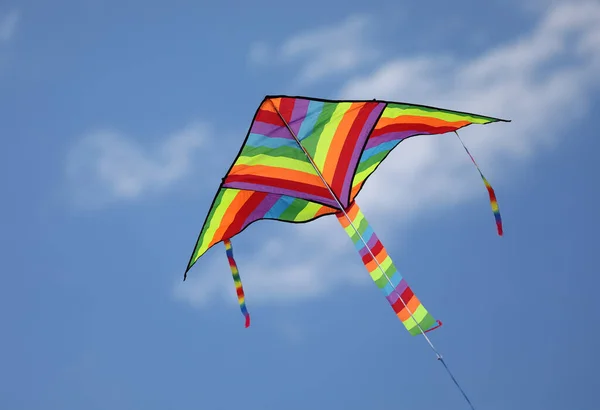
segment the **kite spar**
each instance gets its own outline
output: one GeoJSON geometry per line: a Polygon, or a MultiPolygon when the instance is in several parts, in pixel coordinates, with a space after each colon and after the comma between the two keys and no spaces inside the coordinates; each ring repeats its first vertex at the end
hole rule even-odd
{"type": "MultiPolygon", "coordinates": [[[[306,223],[326,215],[334,214],[353,242],[373,280],[385,295],[397,316],[412,335],[422,334],[469,404],[473,407],[426,333],[442,325],[425,308],[396,269],[391,259],[365,218],[355,199],[368,178],[399,143],[413,136],[449,133],[472,124],[486,124],[506,120],[425,106],[376,100],[353,101],[281,96],[267,96],[258,108],[240,152],[223,179],[199,235],[184,276],[204,253],[218,242],[224,242],[237,291],[240,307],[246,318],[246,328],[250,323],[243,290],[233,254],[230,240],[254,222],[264,218],[293,223],[306,223]]],[[[502,235],[502,225],[494,192],[461,140],[462,144],[480,173],[488,191],[499,235],[502,235]]]]}

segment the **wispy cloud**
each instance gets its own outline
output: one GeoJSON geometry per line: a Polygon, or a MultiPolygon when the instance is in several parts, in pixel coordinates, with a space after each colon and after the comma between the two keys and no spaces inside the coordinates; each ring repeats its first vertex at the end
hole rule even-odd
{"type": "Polygon", "coordinates": [[[20,18],[20,13],[16,9],[5,14],[0,14],[0,43],[6,43],[10,41],[13,37],[16,32],[17,28],[20,18]]]}
{"type": "Polygon", "coordinates": [[[206,125],[199,123],[193,123],[185,128],[166,137],[163,142],[150,151],[141,144],[117,131],[103,130],[92,132],[84,136],[72,147],[67,156],[66,173],[78,205],[89,207],[98,207],[119,200],[132,200],[146,194],[162,192],[190,173],[195,152],[205,145],[206,125]]]}
{"type": "MultiPolygon", "coordinates": [[[[382,65],[370,75],[350,79],[339,93],[340,97],[371,98],[375,97],[429,104],[512,119],[513,123],[468,127],[462,134],[492,183],[513,178],[507,165],[532,156],[553,145],[567,125],[581,117],[600,80],[600,4],[592,1],[564,1],[546,8],[532,31],[511,42],[467,60],[460,60],[451,55],[426,54],[395,59],[382,65]]],[[[336,220],[332,217],[299,226],[284,225],[276,230],[271,223],[269,233],[260,223],[233,240],[240,243],[236,250],[250,303],[288,301],[321,295],[347,285],[369,283],[369,278],[336,220]],[[268,242],[264,247],[253,242],[255,238],[268,242]]],[[[371,178],[358,199],[364,211],[385,244],[388,233],[411,220],[419,213],[467,200],[478,194],[484,207],[486,195],[480,179],[454,136],[416,137],[404,142],[371,178]],[[386,191],[385,201],[380,198],[380,193],[386,191]]],[[[218,295],[235,303],[235,296],[224,255],[207,254],[195,267],[187,282],[177,285],[177,296],[197,306],[207,305],[218,295]]],[[[309,42],[319,43],[316,37],[300,36],[298,40],[288,42],[288,56],[310,49],[309,42]]],[[[318,52],[317,57],[304,68],[304,73],[316,72],[324,57],[318,52]]],[[[490,214],[490,235],[495,234],[490,214]]],[[[498,190],[499,200],[502,207],[502,191],[498,190]]]]}
{"type": "Polygon", "coordinates": [[[307,83],[316,81],[326,77],[346,74],[370,61],[379,54],[373,45],[369,43],[369,28],[373,23],[371,18],[365,15],[352,15],[337,25],[318,28],[300,33],[291,37],[278,46],[274,47],[262,42],[256,43],[250,49],[249,58],[252,63],[261,64],[265,62],[299,67],[299,73],[298,82],[307,83]]]}
{"type": "MultiPolygon", "coordinates": [[[[463,131],[470,147],[492,181],[510,177],[506,161],[532,156],[555,143],[562,130],[585,113],[585,108],[596,87],[600,86],[600,48],[594,46],[600,34],[600,4],[589,1],[564,1],[547,10],[533,31],[511,43],[500,46],[487,53],[465,60],[459,60],[451,56],[423,55],[406,59],[397,59],[384,64],[372,75],[351,80],[339,94],[343,97],[374,97],[423,103],[513,119],[510,125],[498,124],[482,127],[469,127],[463,131]]],[[[394,161],[387,161],[370,180],[360,199],[364,206],[376,211],[390,211],[392,207],[414,212],[443,204],[466,199],[469,195],[480,193],[476,181],[478,177],[455,138],[449,135],[437,137],[420,137],[404,142],[394,155],[394,161]],[[377,201],[374,194],[393,181],[397,184],[388,201],[377,201]]]]}

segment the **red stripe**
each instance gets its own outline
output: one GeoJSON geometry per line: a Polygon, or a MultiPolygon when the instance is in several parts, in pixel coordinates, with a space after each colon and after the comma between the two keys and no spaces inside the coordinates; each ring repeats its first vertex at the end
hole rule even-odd
{"type": "Polygon", "coordinates": [[[279,111],[285,120],[289,125],[292,120],[292,115],[296,99],[288,98],[281,98],[281,102],[280,104],[279,111]]]}
{"type": "Polygon", "coordinates": [[[352,155],[356,149],[356,145],[366,122],[369,116],[378,105],[378,103],[366,103],[361,109],[350,129],[343,146],[332,182],[332,189],[336,194],[341,195],[343,185],[350,170],[350,162],[352,158],[352,155]]]}
{"type": "MultiPolygon", "coordinates": [[[[405,307],[413,296],[414,294],[411,288],[407,287],[403,293],[402,293],[400,298],[396,300],[392,306],[395,312],[398,313],[405,307]]],[[[395,295],[397,291],[393,291],[395,295]]],[[[413,314],[416,312],[412,312],[413,314]]]]}
{"type": "MultiPolygon", "coordinates": [[[[383,247],[382,243],[378,240],[377,240],[376,244],[371,248],[371,252],[377,257],[378,253],[382,251],[383,247]]],[[[367,252],[362,258],[364,264],[366,265],[372,261],[373,257],[370,252],[367,252]]],[[[377,261],[380,263],[383,261],[377,261]]]]}
{"type": "Polygon", "coordinates": [[[415,133],[419,133],[440,134],[454,131],[459,127],[453,126],[440,126],[438,127],[430,125],[419,123],[401,123],[390,125],[374,130],[370,138],[376,138],[382,135],[390,133],[397,132],[414,131],[415,133]]]}
{"type": "Polygon", "coordinates": [[[225,238],[229,238],[239,232],[244,226],[244,224],[249,215],[258,207],[267,196],[267,193],[259,192],[253,192],[253,193],[244,204],[241,208],[236,215],[234,220],[228,228],[223,236],[225,238]]]}
{"type": "Polygon", "coordinates": [[[274,189],[270,193],[279,194],[281,193],[277,189],[285,189],[309,195],[329,201],[331,201],[331,195],[325,187],[280,179],[260,176],[244,175],[228,175],[224,181],[224,185],[227,187],[235,188],[235,182],[263,185],[274,189]]]}
{"type": "Polygon", "coordinates": [[[279,116],[276,112],[260,109],[255,119],[255,121],[267,123],[272,125],[281,126],[285,126],[285,125],[279,116]]]}

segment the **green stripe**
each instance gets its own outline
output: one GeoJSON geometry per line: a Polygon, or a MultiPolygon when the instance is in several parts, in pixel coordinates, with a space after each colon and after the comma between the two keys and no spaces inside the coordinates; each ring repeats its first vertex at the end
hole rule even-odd
{"type": "Polygon", "coordinates": [[[313,160],[319,169],[324,170],[327,157],[335,133],[344,117],[351,107],[351,103],[339,103],[337,106],[328,123],[324,126],[319,139],[313,160]]]}
{"type": "Polygon", "coordinates": [[[306,201],[306,206],[305,206],[302,211],[297,214],[295,218],[295,222],[302,221],[306,221],[312,219],[315,215],[317,211],[322,207],[320,206],[322,205],[311,202],[306,201]]]}
{"type": "MultiPolygon", "coordinates": [[[[359,164],[357,168],[356,175],[357,175],[371,167],[373,165],[379,163],[384,159],[386,155],[388,155],[391,150],[385,150],[387,151],[382,151],[372,156],[366,160],[364,161],[359,162],[359,164]]],[[[397,146],[396,144],[394,147],[397,146]]]]}
{"type": "Polygon", "coordinates": [[[291,158],[303,161],[309,163],[305,155],[302,150],[298,147],[284,146],[275,148],[263,147],[255,147],[245,146],[240,155],[240,157],[254,157],[260,155],[266,155],[274,157],[284,157],[291,158]]]}
{"type": "Polygon", "coordinates": [[[446,121],[452,122],[457,121],[462,121],[466,120],[478,124],[482,124],[499,121],[497,119],[473,114],[460,113],[455,111],[423,107],[419,107],[403,104],[388,104],[383,113],[382,117],[389,118],[397,117],[403,115],[407,115],[422,116],[440,119],[446,121]]]}
{"type": "MultiPolygon", "coordinates": [[[[391,263],[388,267],[387,269],[384,269],[385,275],[382,275],[381,277],[374,281],[376,284],[378,288],[382,289],[387,285],[389,284],[388,278],[392,279],[391,278],[396,271],[397,271],[393,263],[391,263]]],[[[382,268],[383,270],[383,264],[379,264],[382,268]]]]}
{"type": "MultiPolygon", "coordinates": [[[[221,188],[208,215],[204,228],[200,235],[200,239],[199,240],[196,248],[194,251],[194,255],[191,261],[191,264],[196,263],[195,262],[206,249],[206,237],[207,233],[212,231],[214,235],[214,229],[211,227],[216,223],[218,226],[219,221],[215,221],[214,218],[216,212],[220,206],[227,192],[234,191],[226,188],[221,188]]],[[[226,206],[230,206],[227,203],[226,206]]],[[[223,214],[221,214],[222,219],[223,214]]]]}
{"type": "MultiPolygon", "coordinates": [[[[240,157],[235,165],[258,166],[265,166],[283,168],[290,170],[299,171],[312,175],[317,175],[310,163],[305,161],[281,156],[282,157],[272,157],[268,155],[259,154],[253,157],[240,157]]],[[[273,176],[277,178],[276,171],[275,169],[273,176]]]]}
{"type": "Polygon", "coordinates": [[[314,158],[318,143],[324,128],[331,119],[339,103],[325,103],[321,112],[310,135],[302,140],[302,144],[305,148],[311,157],[314,158]]]}
{"type": "Polygon", "coordinates": [[[308,204],[306,200],[295,198],[285,211],[281,214],[279,218],[284,220],[291,221],[295,221],[298,214],[303,211],[308,204]]]}

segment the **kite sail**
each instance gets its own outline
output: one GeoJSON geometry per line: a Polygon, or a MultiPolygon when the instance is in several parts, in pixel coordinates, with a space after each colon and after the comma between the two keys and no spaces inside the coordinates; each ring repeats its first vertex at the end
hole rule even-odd
{"type": "MultiPolygon", "coordinates": [[[[258,107],[244,142],[236,158],[220,184],[189,261],[184,277],[201,256],[217,243],[225,242],[243,314],[248,318],[243,291],[231,249],[231,239],[255,221],[266,219],[295,223],[308,222],[327,215],[345,215],[349,210],[358,209],[355,199],[370,176],[400,142],[414,136],[440,134],[453,132],[472,124],[486,124],[506,120],[444,109],[412,104],[374,100],[355,101],[283,96],[266,96],[258,107]]],[[[495,195],[490,185],[479,171],[488,190],[498,229],[498,233],[502,236],[502,227],[495,195]]],[[[377,260],[372,254],[373,246],[364,244],[364,252],[370,249],[371,256],[379,267],[388,264],[393,271],[397,272],[391,261],[377,260]]],[[[440,324],[427,313],[424,317],[425,330],[440,324]]],[[[382,280],[395,280],[396,276],[369,272],[382,280]]],[[[398,298],[399,294],[386,294],[392,305],[398,298]]],[[[419,311],[427,312],[419,301],[419,311]]],[[[411,298],[403,301],[408,304],[413,296],[411,291],[411,298]]],[[[359,214],[365,224],[364,215],[359,214]]]]}
{"type": "MultiPolygon", "coordinates": [[[[356,198],[368,179],[398,144],[413,136],[455,133],[465,126],[509,121],[497,118],[420,105],[379,100],[328,100],[317,98],[285,96],[266,96],[258,107],[240,151],[222,180],[201,230],[184,274],[184,281],[191,267],[212,247],[220,242],[224,243],[236,287],[240,308],[246,319],[246,328],[250,322],[237,265],[233,258],[231,239],[253,223],[264,218],[292,223],[306,223],[327,215],[335,215],[352,241],[377,287],[381,289],[397,316],[412,335],[422,334],[442,361],[426,334],[442,324],[429,313],[397,270],[388,254],[356,203],[356,198]]],[[[463,144],[487,188],[499,235],[503,234],[502,224],[494,191],[484,177],[474,159],[463,144]]]]}

